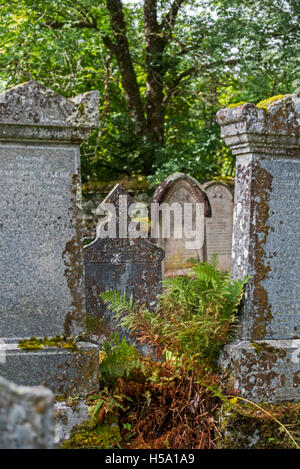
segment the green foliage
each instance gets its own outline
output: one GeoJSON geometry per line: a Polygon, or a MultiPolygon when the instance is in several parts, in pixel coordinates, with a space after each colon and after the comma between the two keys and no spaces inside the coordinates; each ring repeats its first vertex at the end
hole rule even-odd
{"type": "Polygon", "coordinates": [[[107,449],[120,448],[121,439],[122,440],[119,427],[117,424],[104,423],[100,423],[92,427],[88,424],[82,424],[79,430],[75,428],[71,433],[69,440],[65,441],[60,449],[107,449]]]}
{"type": "MultiPolygon", "coordinates": [[[[159,146],[151,145],[145,136],[137,135],[136,126],[128,109],[117,61],[104,44],[104,37],[113,38],[106,1],[79,0],[75,2],[64,0],[13,0],[9,2],[2,0],[0,4],[0,90],[34,78],[67,97],[93,89],[100,91],[100,126],[82,147],[82,179],[113,179],[125,174],[143,174],[145,155],[151,153],[153,165],[149,177],[150,184],[154,186],[171,173],[184,170],[201,181],[220,175],[233,175],[234,169],[232,156],[221,140],[219,127],[215,124],[215,114],[222,107],[243,101],[256,103],[270,96],[295,92],[299,78],[299,58],[295,52],[299,43],[299,2],[292,0],[222,0],[191,0],[183,3],[167,46],[163,53],[154,59],[163,67],[164,119],[164,144],[159,146]]],[[[146,49],[142,1],[133,3],[123,2],[130,51],[142,102],[145,107],[147,90],[146,81],[146,49]]],[[[171,1],[157,3],[159,20],[167,14],[171,1]]]]}
{"type": "Polygon", "coordinates": [[[181,276],[165,280],[166,291],[161,297],[157,310],[153,313],[143,306],[134,305],[131,300],[127,302],[125,297],[115,292],[106,292],[99,295],[118,319],[120,326],[130,330],[133,335],[140,340],[154,346],[160,354],[171,353],[172,359],[192,369],[204,365],[210,368],[214,367],[221,346],[225,344],[230,338],[238,307],[242,298],[243,288],[248,279],[240,280],[232,280],[230,274],[220,272],[217,268],[217,257],[213,256],[210,262],[201,263],[195,262],[192,268],[192,274],[188,277],[181,276]]]}
{"type": "MultiPolygon", "coordinates": [[[[143,366],[139,352],[134,347],[131,343],[128,344],[124,338],[120,339],[119,335],[117,333],[108,340],[104,342],[103,349],[103,357],[100,364],[100,382],[101,386],[107,386],[114,387],[118,378],[130,376],[131,373],[136,370],[142,370],[143,366]]],[[[116,293],[116,297],[121,300],[115,302],[118,312],[125,311],[125,302],[116,293]]],[[[130,307],[130,302],[128,302],[128,306],[130,307]]]]}
{"type": "Polygon", "coordinates": [[[88,423],[91,428],[96,427],[99,422],[105,419],[107,420],[107,416],[112,417],[117,413],[119,409],[124,410],[124,408],[121,403],[124,396],[120,395],[112,394],[106,386],[104,389],[102,389],[99,395],[90,397],[88,401],[94,401],[93,404],[89,405],[89,409],[88,409],[90,417],[91,417],[88,423]]]}

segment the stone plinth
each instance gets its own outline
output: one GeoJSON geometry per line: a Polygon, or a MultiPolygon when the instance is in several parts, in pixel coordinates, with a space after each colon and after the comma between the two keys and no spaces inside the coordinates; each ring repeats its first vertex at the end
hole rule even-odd
{"type": "MultiPolygon", "coordinates": [[[[51,352],[41,351],[20,351],[17,346],[20,339],[62,336],[71,337],[84,332],[86,319],[81,231],[81,214],[80,145],[88,136],[91,130],[97,126],[98,98],[97,92],[86,93],[73,99],[67,99],[47,89],[38,83],[31,81],[0,94],[0,284],[0,337],[8,345],[6,364],[0,364],[0,374],[19,384],[46,384],[57,393],[59,387],[54,378],[57,374],[55,359],[60,368],[73,367],[69,352],[64,351],[64,360],[61,350],[52,347],[51,352]]],[[[86,371],[75,369],[69,373],[78,377],[78,385],[81,389],[80,378],[86,371]]],[[[89,353],[93,350],[96,364],[97,347],[89,345],[89,353]]],[[[90,380],[96,382],[96,376],[90,380]]],[[[65,383],[66,390],[69,385],[65,383]]]]}
{"type": "Polygon", "coordinates": [[[221,126],[222,136],[237,158],[236,169],[232,272],[234,278],[241,278],[247,275],[252,277],[246,287],[244,303],[240,316],[240,324],[237,342],[226,347],[225,352],[227,363],[230,357],[233,364],[235,379],[235,387],[240,389],[243,395],[254,400],[300,399],[300,367],[297,353],[300,336],[300,301],[299,292],[300,270],[300,160],[300,96],[288,95],[280,100],[270,100],[270,104],[261,109],[252,104],[245,104],[239,107],[220,110],[216,118],[221,126]],[[260,354],[267,348],[269,353],[260,354]]]}

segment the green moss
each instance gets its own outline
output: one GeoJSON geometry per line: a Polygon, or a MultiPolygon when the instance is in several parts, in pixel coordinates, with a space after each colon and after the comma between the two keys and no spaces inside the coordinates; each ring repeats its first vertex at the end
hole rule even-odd
{"type": "Polygon", "coordinates": [[[264,342],[262,343],[253,342],[250,344],[252,348],[253,347],[258,354],[264,352],[264,351],[272,353],[275,353],[279,350],[271,346],[267,343],[264,342]]]}
{"type": "Polygon", "coordinates": [[[268,111],[268,106],[274,102],[280,100],[286,96],[284,95],[276,95],[278,96],[274,96],[261,101],[256,105],[256,107],[264,109],[267,111],[268,111]]]}
{"type": "Polygon", "coordinates": [[[229,176],[215,176],[217,177],[213,177],[212,180],[217,182],[226,184],[232,187],[234,187],[235,183],[235,179],[233,177],[229,176]]]}
{"type": "Polygon", "coordinates": [[[63,348],[68,349],[72,351],[77,351],[77,346],[75,342],[70,340],[66,340],[66,337],[57,336],[51,338],[45,337],[41,339],[33,337],[19,341],[18,346],[19,349],[30,351],[43,349],[46,347],[52,347],[63,348]]]}
{"type": "Polygon", "coordinates": [[[245,101],[240,101],[242,102],[234,103],[233,103],[227,106],[228,109],[234,108],[242,105],[246,103],[245,101]]]}
{"type": "Polygon", "coordinates": [[[84,238],[83,240],[83,244],[84,246],[89,244],[93,241],[94,241],[95,238],[84,238]]]}
{"type": "Polygon", "coordinates": [[[115,423],[111,424],[107,423],[99,424],[96,427],[92,428],[86,423],[81,426],[73,430],[71,434],[70,439],[63,443],[61,449],[106,449],[121,448],[121,436],[119,426],[115,423]]]}
{"type": "MultiPolygon", "coordinates": [[[[230,410],[226,409],[221,411],[221,435],[223,436],[218,439],[217,446],[223,449],[295,449],[295,444],[292,440],[279,424],[269,415],[250,404],[233,405],[230,410]]],[[[273,404],[265,403],[260,406],[286,427],[298,445],[300,444],[300,403],[281,403],[273,404]]]]}

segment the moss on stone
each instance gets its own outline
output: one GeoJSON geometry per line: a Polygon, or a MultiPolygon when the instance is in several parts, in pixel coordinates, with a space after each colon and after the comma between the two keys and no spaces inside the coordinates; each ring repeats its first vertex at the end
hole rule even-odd
{"type": "Polygon", "coordinates": [[[121,436],[119,427],[117,423],[104,423],[96,425],[94,428],[91,428],[87,422],[79,427],[75,428],[72,432],[70,437],[61,447],[61,449],[106,449],[121,448],[121,436]]]}
{"type": "Polygon", "coordinates": [[[250,345],[255,349],[256,353],[261,354],[259,353],[266,352],[278,354],[278,353],[282,351],[277,348],[273,347],[269,344],[266,342],[258,343],[256,342],[252,342],[250,345]]]}
{"type": "Polygon", "coordinates": [[[51,338],[45,337],[43,339],[32,337],[29,339],[20,340],[18,344],[18,348],[28,351],[39,350],[49,347],[64,348],[73,351],[77,351],[77,346],[75,342],[71,340],[66,340],[66,337],[56,336],[51,338]]]}
{"type": "Polygon", "coordinates": [[[245,101],[240,101],[242,102],[234,103],[233,103],[227,106],[228,109],[231,109],[242,105],[246,103],[245,101]]]}
{"type": "Polygon", "coordinates": [[[261,109],[261,108],[266,110],[267,112],[268,110],[268,106],[273,103],[273,102],[278,101],[285,97],[285,95],[276,95],[278,96],[274,96],[261,101],[256,105],[256,107],[261,109]]]}
{"type": "MultiPolygon", "coordinates": [[[[222,449],[295,449],[296,445],[280,425],[270,416],[263,411],[250,404],[238,404],[221,411],[220,422],[221,435],[217,442],[217,446],[222,449]]],[[[300,445],[300,403],[292,403],[288,402],[275,404],[263,403],[260,406],[274,417],[286,427],[298,445],[300,445]]]]}

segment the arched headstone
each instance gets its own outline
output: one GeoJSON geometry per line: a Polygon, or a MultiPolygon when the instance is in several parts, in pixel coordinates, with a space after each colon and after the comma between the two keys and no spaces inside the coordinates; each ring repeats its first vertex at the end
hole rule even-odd
{"type": "Polygon", "coordinates": [[[210,202],[212,214],[211,218],[206,220],[206,236],[207,254],[208,258],[214,253],[218,253],[218,265],[220,270],[225,271],[231,270],[232,237],[233,225],[233,206],[234,208],[233,194],[230,188],[225,184],[214,181],[210,181],[203,185],[210,202]]]}
{"type": "Polygon", "coordinates": [[[152,223],[159,225],[152,230],[158,234],[155,237],[155,242],[165,250],[165,258],[163,264],[163,274],[165,277],[169,276],[184,275],[189,272],[190,264],[188,260],[192,258],[202,261],[207,259],[204,233],[204,217],[210,217],[211,213],[210,204],[207,196],[198,181],[191,177],[183,173],[175,173],[163,181],[157,188],[151,200],[151,209],[154,204],[158,204],[160,210],[166,203],[170,209],[170,236],[163,236],[163,224],[165,220],[164,214],[161,210],[159,215],[152,223]],[[176,220],[172,207],[173,203],[179,205],[182,209],[182,218],[176,220]],[[200,226],[197,227],[197,233],[195,233],[196,229],[196,216],[197,206],[202,208],[202,217],[200,226]],[[190,219],[190,230],[186,228],[184,213],[187,214],[187,219],[190,219]],[[186,210],[185,204],[189,204],[192,208],[190,218],[186,210]],[[182,235],[176,236],[175,231],[181,227],[182,235]],[[181,224],[185,226],[177,226],[181,224]]]}

